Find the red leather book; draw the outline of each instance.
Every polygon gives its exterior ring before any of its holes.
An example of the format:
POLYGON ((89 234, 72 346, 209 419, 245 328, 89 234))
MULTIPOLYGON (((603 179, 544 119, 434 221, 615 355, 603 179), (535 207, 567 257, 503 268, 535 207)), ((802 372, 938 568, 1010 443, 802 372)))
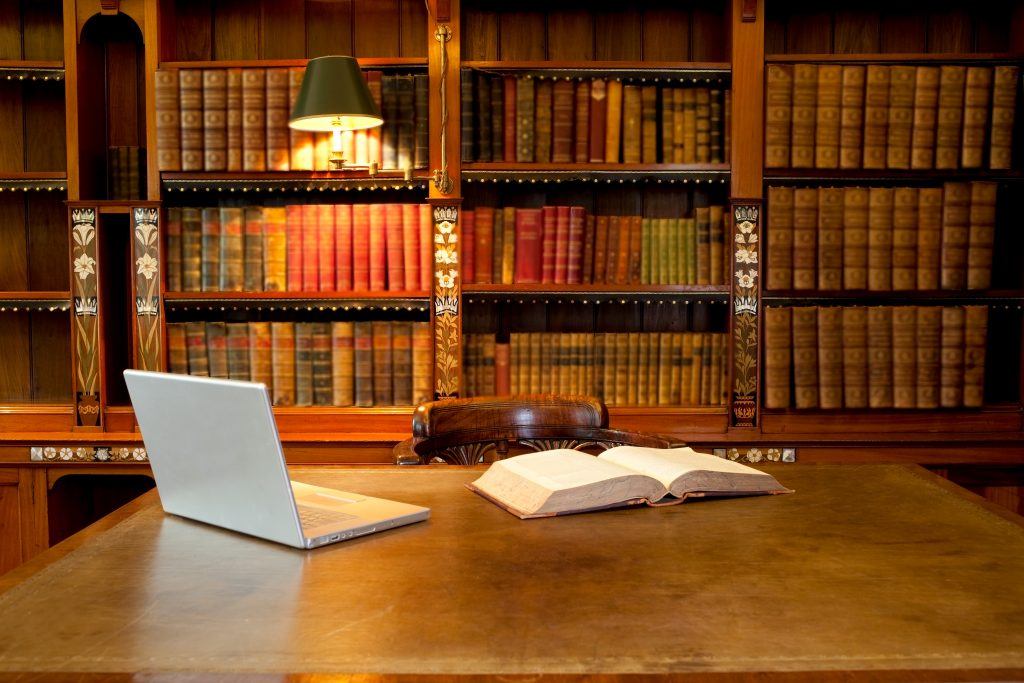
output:
POLYGON ((557 214, 556 206, 544 206, 542 210, 541 269, 543 283, 555 283, 555 274, 557 214))
POLYGON ((570 163, 573 159, 573 127, 575 94, 573 80, 557 80, 554 85, 553 91, 552 148, 552 163, 570 163))
POLYGON ((369 251, 369 291, 386 291, 387 269, 386 236, 387 225, 385 204, 370 204, 369 209, 368 247, 369 251))
POLYGON ((629 252, 628 281, 632 284, 640 284, 641 280, 642 260, 642 217, 638 215, 629 217, 629 252))
POLYGON ((586 210, 580 206, 574 206, 569 208, 568 248, 566 282, 570 284, 580 284, 582 280, 582 266, 583 238, 586 216, 586 210))
POLYGON ((335 266, 336 250, 335 237, 334 206, 329 204, 316 205, 317 213, 318 259, 318 291, 332 291, 336 284, 336 271, 335 266))
POLYGON ((420 265, 419 254, 421 247, 419 240, 419 207, 415 204, 407 203, 401 205, 402 215, 402 238, 404 277, 404 283, 401 288, 407 291, 414 291, 418 288, 420 280, 420 265))
POLYGON ((352 267, 353 289, 357 291, 366 291, 370 289, 370 244, 371 220, 370 215, 371 205, 365 204, 354 204, 352 208, 352 267))
POLYGON ((482 284, 488 284, 492 283, 493 261, 494 219, 495 208, 478 206, 474 212, 475 247, 474 270, 474 282, 482 284))
POLYGON ((594 215, 587 214, 583 238, 582 284, 592 284, 594 281, 594 252, 596 233, 596 219, 594 215))
POLYGON ((516 76, 507 74, 504 78, 505 85, 504 94, 504 131, 503 142, 505 162, 516 162, 516 76))
POLYGON ((542 240, 541 228, 542 224, 542 209, 517 209, 515 216, 515 261, 514 284, 534 284, 541 282, 542 240))
POLYGON ((387 277, 387 291, 399 291, 405 286, 403 238, 403 213, 401 204, 390 203, 385 205, 385 223, 386 227, 385 242, 387 277))
POLYGON ((628 216, 622 216, 619 220, 618 243, 615 248, 616 270, 616 282, 620 284, 625 284, 629 283, 629 276, 630 250, 632 226, 632 217, 628 216))
POLYGON ((589 129, 591 93, 590 80, 582 79, 576 84, 575 95, 575 121, 573 161, 577 163, 589 163, 589 129))
POLYGON ((570 206, 556 206, 555 251, 554 282, 558 284, 567 283, 569 252, 570 206))
POLYGON ((605 284, 607 281, 607 252, 609 224, 609 220, 607 216, 597 216, 595 220, 594 254, 593 277, 593 283, 598 284, 605 284))
POLYGON ((461 214, 461 241, 464 248, 462 249, 461 276, 463 284, 471 284, 475 282, 475 260, 476 253, 475 230, 475 211, 471 210, 463 210, 461 214))
POLYGON ((287 205, 286 210, 286 287, 287 291, 302 291, 303 287, 302 278, 303 238, 302 229, 302 205, 287 205))
POLYGON ((352 206, 347 204, 338 204, 333 206, 334 235, 335 251, 334 255, 335 261, 335 281, 334 290, 339 291, 348 291, 353 288, 352 255, 352 235, 353 231, 352 218, 352 206))
POLYGON ((434 255, 432 246, 433 240, 433 216, 431 204, 419 204, 419 209, 420 253, 420 290, 427 291, 432 291, 434 255))
POLYGON ((319 250, 318 211, 316 205, 306 204, 301 206, 302 261, 301 273, 302 291, 312 292, 318 291, 319 285, 318 269, 319 265, 319 250))
POLYGON ((605 162, 605 150, 607 115, 607 100, 606 93, 607 89, 606 82, 601 79, 594 79, 591 83, 590 91, 589 144, 589 161, 601 163, 605 162))
POLYGON ((605 276, 604 282, 608 284, 619 284, 618 276, 617 257, 620 244, 620 230, 622 227, 622 219, 618 216, 609 216, 605 255, 606 255, 604 268, 605 276))

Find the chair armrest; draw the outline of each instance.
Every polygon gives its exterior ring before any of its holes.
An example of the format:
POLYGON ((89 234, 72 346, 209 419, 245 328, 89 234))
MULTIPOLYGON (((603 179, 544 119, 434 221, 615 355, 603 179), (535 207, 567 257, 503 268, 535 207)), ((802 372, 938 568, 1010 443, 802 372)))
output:
POLYGON ((393 446, 393 454, 395 459, 395 463, 399 465, 423 465, 423 459, 415 452, 415 445, 420 439, 415 437, 411 437, 393 446))

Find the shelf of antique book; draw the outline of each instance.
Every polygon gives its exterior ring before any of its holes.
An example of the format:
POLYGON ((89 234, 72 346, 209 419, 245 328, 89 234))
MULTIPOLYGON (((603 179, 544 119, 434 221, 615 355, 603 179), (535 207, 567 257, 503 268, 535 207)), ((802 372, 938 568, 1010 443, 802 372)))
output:
POLYGON ((1022 429, 1022 411, 1019 403, 992 405, 977 409, 885 409, 863 410, 846 409, 828 410, 761 409, 761 428, 764 433, 818 434, 824 436, 851 436, 856 434, 935 433, 958 432, 976 434, 1018 431, 1022 429))
POLYGON ((306 172, 298 171, 256 172, 161 172, 161 184, 167 192, 217 193, 312 193, 341 190, 357 191, 394 190, 425 190, 430 177, 421 169, 410 173, 400 170, 381 170, 371 175, 366 168, 337 171, 306 172))
POLYGON ((655 83, 666 81, 723 82, 731 75, 731 64, 727 62, 617 61, 612 60, 598 61, 557 60, 545 61, 505 61, 468 60, 460 62, 462 67, 486 72, 543 78, 613 78, 655 83))
POLYGON ((903 304, 926 305, 1015 305, 1019 307, 1024 300, 1024 290, 915 290, 893 291, 841 290, 769 290, 765 289, 762 298, 767 305, 832 303, 838 305, 898 305, 903 304))
POLYGON ((1024 63, 1024 55, 1009 53, 968 53, 934 52, 932 53, 858 53, 770 54, 765 57, 765 63, 898 63, 902 64, 963 63, 1024 63))
POLYGON ((539 163, 473 162, 462 164, 461 179, 466 182, 521 183, 583 182, 604 183, 688 183, 698 184, 728 183, 730 174, 729 164, 661 164, 607 163, 539 163))

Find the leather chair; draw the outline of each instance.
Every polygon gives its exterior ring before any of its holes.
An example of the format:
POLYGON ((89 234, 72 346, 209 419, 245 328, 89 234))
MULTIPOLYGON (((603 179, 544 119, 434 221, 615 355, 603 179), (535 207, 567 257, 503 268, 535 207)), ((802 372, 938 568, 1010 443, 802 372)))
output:
POLYGON ((680 441, 670 437, 609 429, 607 407, 597 399, 584 396, 523 395, 510 397, 484 397, 428 402, 417 406, 413 418, 413 436, 395 446, 393 450, 397 464, 420 464, 436 462, 461 465, 469 465, 493 461, 526 452, 565 448, 597 452, 619 445, 633 445, 663 448, 685 445, 680 441))

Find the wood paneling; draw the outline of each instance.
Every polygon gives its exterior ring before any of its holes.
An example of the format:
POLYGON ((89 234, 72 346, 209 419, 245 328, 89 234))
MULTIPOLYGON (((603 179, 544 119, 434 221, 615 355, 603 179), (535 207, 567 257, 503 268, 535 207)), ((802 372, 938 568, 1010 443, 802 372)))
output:
POLYGON ((343 55, 352 54, 352 0, 306 0, 306 56, 311 57, 339 54, 343 55))
POLYGON ((879 13, 874 11, 850 9, 836 12, 834 22, 834 52, 839 53, 850 53, 859 54, 879 52, 879 13))
POLYGON ((23 42, 23 58, 31 60, 61 60, 63 52, 62 17, 62 0, 22 0, 23 42))
POLYGON ((692 11, 691 52, 690 58, 695 61, 716 61, 728 59, 730 40, 726 21, 722 9, 724 3, 719 0, 705 0, 694 3, 692 11))
POLYGON ((34 88, 25 98, 25 171, 62 171, 66 170, 65 113, 63 87, 59 84, 47 84, 25 86, 34 88))
POLYGON ((13 2, 0 3, 0 59, 9 60, 22 59, 22 37, 19 5, 13 2))
POLYGON ((354 27, 353 50, 355 56, 396 57, 401 55, 400 36, 400 0, 354 0, 354 27))
POLYGON ((20 510, 17 470, 9 468, 0 469, 0 575, 20 564, 22 560, 20 510))
POLYGON ((249 0, 218 0, 213 9, 213 59, 259 59, 260 33, 259 13, 253 10, 253 3, 249 0))
POLYGON ((0 368, 0 402, 23 401, 30 399, 29 391, 32 385, 30 364, 31 356, 30 314, 25 312, 8 312, 0 313, 0 368))
POLYGON ((496 12, 483 6, 471 5, 465 8, 462 22, 463 34, 461 43, 463 60, 499 60, 498 29, 498 16, 496 12))
POLYGON ((616 5, 613 8, 599 13, 594 17, 595 37, 595 58, 599 60, 642 60, 643 50, 641 11, 630 6, 616 5))
POLYGON ((0 194, 0 269, 0 291, 21 291, 29 289, 28 258, 28 247, 25 205, 25 198, 22 193, 0 194))
POLYGON ((503 12, 499 17, 499 59, 510 61, 519 60, 541 60, 546 59, 546 25, 544 13, 537 11, 522 11, 520 12, 503 12))
POLYGON ((401 29, 400 44, 400 55, 406 57, 426 56, 428 47, 427 18, 425 3, 421 0, 401 0, 401 8, 400 25, 401 29))
POLYGON ((549 12, 547 20, 548 58, 554 60, 589 60, 594 58, 594 21, 591 13, 583 9, 573 8, 571 9, 554 9, 549 12))
POLYGON ((260 31, 261 47, 261 57, 268 59, 279 58, 301 58, 306 56, 306 31, 305 0, 278 0, 270 1, 264 0, 261 4, 261 24, 264 29, 260 31))
POLYGON ((208 3, 191 0, 180 0, 175 5, 175 14, 176 30, 175 41, 176 47, 175 58, 181 60, 209 60, 214 58, 213 47, 213 7, 208 3))
POLYGON ((930 16, 928 25, 929 35, 929 52, 942 52, 963 53, 973 51, 972 28, 971 14, 966 9, 940 9, 930 16))
POLYGON ((39 291, 66 291, 70 289, 68 264, 69 242, 66 220, 66 209, 60 195, 52 194, 29 193, 26 198, 26 212, 28 231, 28 266, 29 276, 28 289, 39 291))
MULTIPOLYGON (((654 61, 685 61, 690 59, 691 36, 690 15, 683 8, 649 8, 643 12, 643 59, 654 61)), ((706 37, 700 34, 696 39, 701 40, 706 37)))
POLYGON ((72 389, 70 337, 70 326, 67 314, 59 312, 41 312, 30 315, 31 329, 32 398, 37 401, 52 402, 64 402, 72 400, 72 389))
POLYGON ((925 22, 919 17, 909 12, 897 11, 892 13, 885 13, 880 20, 880 52, 890 52, 925 53, 927 49, 927 27, 925 22))

